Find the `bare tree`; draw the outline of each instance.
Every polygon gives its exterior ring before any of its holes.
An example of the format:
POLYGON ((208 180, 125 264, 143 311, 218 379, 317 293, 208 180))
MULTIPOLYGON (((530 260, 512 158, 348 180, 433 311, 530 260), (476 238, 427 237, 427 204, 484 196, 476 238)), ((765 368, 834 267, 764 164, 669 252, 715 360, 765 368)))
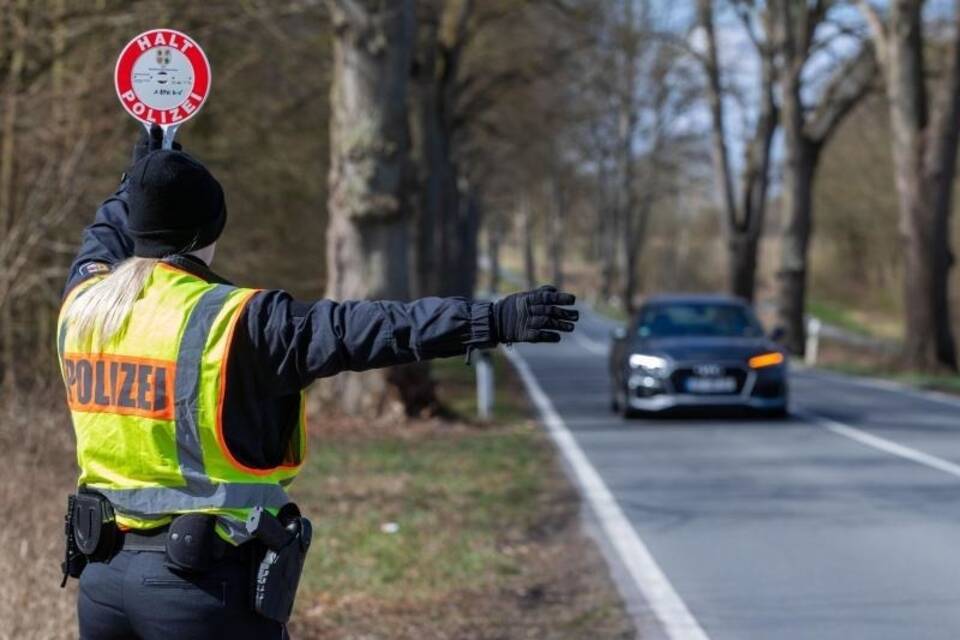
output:
POLYGON ((925 39, 921 0, 892 0, 885 19, 867 0, 857 0, 868 23, 884 77, 893 138, 893 152, 900 211, 900 231, 903 240, 905 268, 905 364, 920 370, 957 369, 956 347, 952 331, 948 290, 950 270, 954 263, 949 230, 960 123, 960 0, 954 3, 953 29, 944 71, 937 83, 928 82, 924 49, 932 44, 925 39))
MULTIPOLYGON (((733 171, 729 155, 730 146, 725 125, 725 109, 718 48, 714 25, 714 0, 698 0, 698 22, 706 37, 706 52, 701 58, 707 80, 707 91, 712 123, 712 138, 715 172, 721 195, 723 216, 729 257, 729 289, 734 294, 752 302, 755 295, 758 246, 764 223, 770 168, 770 150, 778 119, 778 108, 775 98, 775 63, 773 50, 769 43, 752 33, 752 24, 745 25, 751 33, 760 58, 759 83, 759 101, 755 124, 746 141, 739 184, 735 190, 733 171)), ((769 21, 769 10, 763 10, 761 20, 769 21)))
MULTIPOLYGON (((2 90, 3 108, 0 129, 4 134, 0 143, 0 233, 9 238, 14 222, 14 166, 17 148, 16 127, 21 91, 20 87, 25 61, 28 35, 25 20, 26 1, 19 0, 16 4, 6 9, 9 15, 10 29, 9 61, 2 90)), ((0 307, 0 343, 2 347, 3 361, 0 365, 3 384, 9 388, 15 384, 15 352, 13 346, 15 338, 11 306, 3 303, 0 307)), ((4 270, 3 281, 7 282, 10 277, 8 270, 4 270)))
POLYGON ((876 59, 869 41, 832 72, 818 98, 805 100, 804 72, 816 46, 816 32, 823 24, 831 4, 830 0, 777 0, 769 4, 775 31, 776 45, 782 61, 779 79, 781 98, 781 124, 784 136, 783 190, 782 201, 784 219, 778 294, 779 323, 785 331, 784 343, 792 352, 802 354, 805 347, 805 308, 808 271, 808 250, 813 224, 813 188, 822 148, 845 117, 868 91, 876 73, 876 59))
MULTIPOLYGON (((411 179, 407 108, 408 76, 414 43, 414 0, 385 3, 377 0, 328 0, 334 31, 334 62, 330 132, 331 153, 328 242, 328 296, 337 299, 376 298, 404 299, 410 292, 408 260, 410 207, 407 198, 407 181, 411 179)), ((332 381, 343 409, 351 414, 383 412, 391 387, 398 389, 408 412, 421 403, 420 396, 432 397, 432 385, 412 366, 341 376, 332 381)))

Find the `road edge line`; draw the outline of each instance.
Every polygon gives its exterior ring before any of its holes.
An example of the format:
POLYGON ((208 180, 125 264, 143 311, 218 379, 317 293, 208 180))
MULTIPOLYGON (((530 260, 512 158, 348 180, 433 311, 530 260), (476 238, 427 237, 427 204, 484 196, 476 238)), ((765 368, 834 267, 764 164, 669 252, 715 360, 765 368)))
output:
POLYGON ((709 640, 704 630, 693 616, 627 518, 595 468, 591 464, 538 382, 524 358, 513 349, 503 349, 504 353, 520 376, 531 399, 539 412, 542 423, 572 471, 581 496, 588 502, 594 513, 600 528, 659 623, 670 640, 709 640))
POLYGON ((808 411, 794 411, 794 415, 834 433, 864 445, 950 475, 960 478, 960 465, 919 450, 873 434, 869 432, 808 411))

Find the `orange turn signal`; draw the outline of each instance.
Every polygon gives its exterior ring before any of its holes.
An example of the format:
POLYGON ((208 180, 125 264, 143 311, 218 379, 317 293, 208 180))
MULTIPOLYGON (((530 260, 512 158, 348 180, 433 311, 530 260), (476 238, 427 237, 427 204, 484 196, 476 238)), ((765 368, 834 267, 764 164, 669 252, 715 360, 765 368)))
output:
POLYGON ((771 352, 755 356, 749 359, 748 363, 751 368, 755 369, 773 366, 781 364, 784 362, 784 357, 782 353, 776 352, 771 352))

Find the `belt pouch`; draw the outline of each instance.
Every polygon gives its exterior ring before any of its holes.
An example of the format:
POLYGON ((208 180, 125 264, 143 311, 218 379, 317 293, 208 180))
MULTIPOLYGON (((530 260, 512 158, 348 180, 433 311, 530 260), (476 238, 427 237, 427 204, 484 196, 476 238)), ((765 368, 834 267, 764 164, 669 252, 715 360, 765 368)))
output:
POLYGON ((199 513, 178 516, 172 521, 167 535, 166 548, 167 564, 170 568, 190 573, 202 572, 210 569, 216 560, 221 557, 225 542, 221 540, 215 530, 216 517, 199 513))
POLYGON ((72 519, 74 542, 78 550, 92 562, 100 562, 108 560, 115 549, 119 537, 113 509, 109 501, 99 493, 84 490, 76 494, 72 510, 72 519))

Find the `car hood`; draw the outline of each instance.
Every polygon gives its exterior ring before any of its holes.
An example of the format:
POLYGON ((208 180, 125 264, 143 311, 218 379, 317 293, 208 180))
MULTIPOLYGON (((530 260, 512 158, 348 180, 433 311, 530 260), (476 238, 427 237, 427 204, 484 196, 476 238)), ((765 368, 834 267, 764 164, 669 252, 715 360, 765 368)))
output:
POLYGON ((751 357, 760 353, 780 350, 778 346, 767 338, 690 337, 665 338, 641 340, 634 344, 634 352, 665 356, 675 361, 685 362, 692 361, 696 362, 745 361, 751 357))

